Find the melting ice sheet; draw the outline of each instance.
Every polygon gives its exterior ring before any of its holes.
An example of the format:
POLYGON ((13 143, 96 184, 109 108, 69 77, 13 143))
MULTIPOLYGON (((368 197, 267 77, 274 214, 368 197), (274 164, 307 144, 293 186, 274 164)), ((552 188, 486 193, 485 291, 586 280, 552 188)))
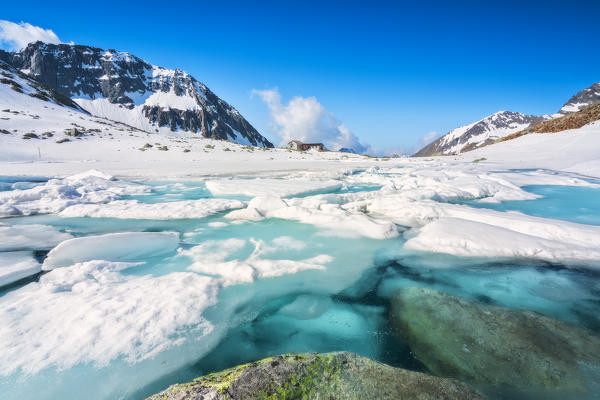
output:
POLYGON ((491 304, 534 310, 600 333, 600 228, 587 218, 595 213, 594 188, 562 176, 569 188, 522 185, 548 181, 547 173, 519 175, 481 173, 471 167, 448 169, 443 165, 431 164, 330 173, 325 181, 296 171, 287 177, 259 179, 213 178, 208 182, 128 182, 94 171, 67 178, 31 181, 7 178, 0 194, 0 231, 0 275, 20 266, 37 277, 0 287, 0 384, 4 398, 24 400, 46 398, 139 399, 174 383, 262 357, 292 351, 351 351, 397 366, 423 370, 406 345, 395 338, 388 323, 390 299, 398 289, 411 286, 428 287, 491 304), (557 201, 563 216, 547 207, 528 206, 557 201))

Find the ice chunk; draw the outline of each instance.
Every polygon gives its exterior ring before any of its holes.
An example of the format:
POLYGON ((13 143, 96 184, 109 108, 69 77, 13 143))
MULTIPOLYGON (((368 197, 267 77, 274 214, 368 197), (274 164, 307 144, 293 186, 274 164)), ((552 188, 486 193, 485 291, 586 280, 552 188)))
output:
POLYGON ((383 239, 395 237, 398 233, 396 226, 392 222, 373 218, 359 212, 350 212, 334 204, 322 205, 319 209, 311 209, 298 206, 287 207, 268 213, 269 217, 294 220, 305 223, 325 228, 334 233, 339 231, 340 235, 348 236, 348 232, 353 232, 358 235, 376 239, 383 239))
POLYGON ((510 224, 502 226, 456 218, 440 218, 410 233, 415 236, 410 238, 405 245, 406 249, 450 254, 459 256, 480 257, 532 258, 537 259, 575 263, 581 263, 600 260, 600 228, 596 233, 596 241, 590 241, 585 239, 586 229, 582 229, 579 236, 577 231, 570 229, 571 237, 565 236, 567 230, 561 229, 560 222, 556 221, 555 235, 544 235, 552 231, 534 233, 532 229, 519 229, 510 224), (519 230, 530 232, 522 234, 519 230))
POLYGON ((329 180, 285 179, 230 179, 212 180, 206 181, 206 187, 215 195, 244 195, 253 197, 258 196, 279 196, 284 197, 295 196, 327 191, 328 192, 340 189, 342 185, 341 181, 329 180))
POLYGON ((115 200, 124 195, 144 194, 150 190, 147 186, 128 184, 118 181, 114 181, 92 174, 84 174, 80 176, 73 176, 61 180, 55 179, 50 180, 44 184, 29 189, 0 192, 0 217, 58 212, 72 205, 90 203, 105 203, 115 200))
POLYGON ((178 246, 179 236, 177 232, 125 232, 77 238, 66 240, 50 251, 43 264, 43 270, 49 270, 60 267, 65 267, 80 262, 92 260, 127 261, 133 261, 166 254, 175 250, 178 246))
POLYGON ((7 285, 38 273, 41 271, 41 264, 34 258, 32 253, 28 251, 16 251, 14 252, 6 252, 0 253, 0 286, 7 285))
POLYGON ((325 264, 333 261, 333 257, 326 255, 319 255, 308 259, 300 260, 276 259, 266 259, 261 256, 275 251, 285 245, 289 240, 278 238, 269 245, 263 241, 250 239, 250 243, 254 245, 254 250, 251 255, 244 259, 232 257, 249 243, 243 239, 209 240, 188 250, 180 250, 180 254, 191 258, 193 262, 189 270, 223 278, 226 284, 245 283, 253 282, 255 279, 281 276, 311 269, 325 269, 325 264))
POLYGON ((233 211, 225 216, 226 218, 244 220, 261 220, 271 211, 280 209, 288 206, 284 200, 277 196, 256 196, 248 204, 247 208, 233 211))
POLYGON ((339 201, 339 196, 332 197, 326 196, 314 196, 305 198, 284 200, 274 196, 261 196, 253 198, 246 209, 238 210, 228 213, 225 217, 230 219, 253 220, 259 220, 265 218, 277 218, 293 220, 322 227, 328 229, 333 233, 337 232, 341 235, 347 235, 349 230, 356 235, 380 239, 393 237, 398 235, 397 228, 392 222, 370 218, 359 210, 355 211, 347 211, 337 204, 330 204, 327 200, 339 201))
POLYGON ((177 272, 158 277, 146 276, 125 276, 119 273, 127 264, 102 261, 92 261, 54 270, 43 276, 39 283, 33 283, 0 298, 0 374, 7 375, 19 370, 27 374, 35 373, 52 365, 63 370, 79 363, 92 363, 99 367, 107 365, 109 361, 121 357, 130 363, 149 358, 170 347, 181 344, 186 338, 184 328, 191 329, 200 335, 210 332, 212 325, 203 318, 203 310, 215 303, 220 286, 216 280, 189 272, 177 272))
POLYGON ((63 210, 60 215, 64 217, 86 217, 109 218, 134 219, 149 219, 162 220, 175 219, 202 218, 222 211, 244 207, 244 203, 238 200, 222 199, 199 199, 182 201, 150 204, 146 203, 141 203, 135 200, 119 200, 111 202, 107 204, 79 204, 71 206, 63 210))
POLYGON ((35 224, 29 225, 20 225, 8 226, 0 223, 0 251, 19 250, 41 250, 50 249, 65 240, 72 238, 70 234, 61 232, 51 226, 35 224))
POLYGON ((348 182, 379 184, 383 186, 384 191, 393 191, 409 200, 415 201, 429 199, 441 201, 453 201, 463 199, 485 199, 490 202, 496 202, 506 200, 526 200, 540 197, 522 189, 518 186, 503 178, 501 174, 492 175, 467 170, 458 166, 449 169, 446 165, 428 167, 408 168, 392 174, 388 173, 384 170, 375 172, 370 171, 349 177, 348 182))

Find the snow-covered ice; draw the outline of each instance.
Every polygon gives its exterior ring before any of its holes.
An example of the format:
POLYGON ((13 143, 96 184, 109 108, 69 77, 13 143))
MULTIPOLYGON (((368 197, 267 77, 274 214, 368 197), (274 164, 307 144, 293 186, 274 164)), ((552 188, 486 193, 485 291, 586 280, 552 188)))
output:
POLYGON ((146 193, 149 189, 140 185, 131 185, 116 181, 109 175, 100 174, 96 171, 92 171, 69 176, 63 179, 51 179, 47 183, 27 189, 0 192, 0 217, 27 215, 58 212, 72 205, 86 203, 105 203, 118 199, 122 196, 146 193))
POLYGON ((171 346, 180 345, 185 339, 182 328, 196 328, 201 335, 212 327, 202 316, 202 311, 215 302, 219 284, 213 279, 192 273, 174 273, 159 277, 145 276, 125 276, 118 272, 128 265, 104 261, 90 261, 55 270, 43 276, 39 283, 33 283, 4 296, 0 313, 0 352, 3 356, 0 362, 0 374, 5 375, 20 371, 26 374, 33 374, 52 365, 64 370, 79 363, 91 363, 96 367, 107 366, 110 361, 122 356, 131 363, 152 357, 171 346))
POLYGON ((0 287, 4 286, 28 277, 36 274, 41 271, 41 265, 33 256, 32 252, 28 251, 15 251, 11 252, 0 252, 0 287))
POLYGON ((71 234, 62 232, 51 226, 37 224, 21 225, 15 225, 11 226, 0 223, 0 251, 31 250, 49 250, 63 241, 72 238, 71 234))
POLYGON ((595 229, 584 226, 580 228, 562 225, 570 223, 563 222, 554 227, 550 224, 546 225, 548 229, 534 233, 528 227, 528 222, 512 220, 513 224, 493 224, 478 222, 472 220, 455 218, 441 218, 409 233, 409 238, 405 245, 405 249, 448 254, 459 256, 497 258, 527 258, 558 262, 573 263, 577 265, 589 262, 597 268, 600 257, 600 228, 595 229))
POLYGON ((43 264, 43 270, 49 270, 60 267, 65 267, 80 262, 93 260, 130 261, 159 256, 173 251, 178 247, 179 235, 175 232, 124 232, 93 236, 83 237, 66 240, 50 251, 43 264))
POLYGON ((238 200, 224 199, 199 199, 193 200, 163 203, 146 204, 135 200, 118 200, 105 204, 77 204, 69 207, 60 212, 60 215, 64 217, 86 217, 109 218, 146 219, 164 220, 170 219, 202 218, 223 211, 244 207, 244 203, 238 200))
POLYGON ((223 278, 227 284, 244 283, 249 283, 258 278, 265 278, 281 276, 287 274, 294 274, 301 271, 314 269, 323 270, 325 265, 333 260, 331 256, 324 254, 301 260, 277 259, 270 259, 262 256, 283 249, 301 250, 304 248, 300 242, 288 237, 275 238, 269 245, 261 240, 251 239, 247 241, 239 239, 231 239, 220 241, 209 240, 188 250, 181 251, 181 255, 188 257, 192 260, 192 264, 188 267, 189 270, 223 278), (252 253, 244 259, 230 257, 248 244, 254 247, 252 253))
POLYGON ((257 178, 255 179, 230 179, 212 180, 206 181, 206 187, 215 195, 243 195, 252 197, 259 196, 266 196, 271 195, 285 197, 303 195, 318 192, 330 192, 342 188, 341 181, 327 180, 321 181, 317 180, 297 179, 269 179, 257 178))

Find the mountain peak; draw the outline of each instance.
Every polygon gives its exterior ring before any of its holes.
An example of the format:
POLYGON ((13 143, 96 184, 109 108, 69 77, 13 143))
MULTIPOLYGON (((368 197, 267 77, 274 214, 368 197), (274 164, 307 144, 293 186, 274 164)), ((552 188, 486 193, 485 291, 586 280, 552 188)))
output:
POLYGON ((198 133, 207 138, 224 139, 244 144, 267 147, 273 147, 237 110, 217 96, 204 85, 185 71, 178 69, 169 69, 153 65, 129 53, 110 49, 106 50, 92 46, 69 44, 51 44, 38 41, 30 44, 23 50, 9 54, 10 63, 21 72, 31 77, 57 92, 70 98, 94 115, 124 123, 149 132, 171 132, 184 131, 198 133))
POLYGON ((418 151, 414 156, 429 156, 437 154, 449 155, 471 150, 491 143, 500 138, 524 129, 539 120, 541 117, 505 110, 500 110, 473 123, 454 129, 418 151))

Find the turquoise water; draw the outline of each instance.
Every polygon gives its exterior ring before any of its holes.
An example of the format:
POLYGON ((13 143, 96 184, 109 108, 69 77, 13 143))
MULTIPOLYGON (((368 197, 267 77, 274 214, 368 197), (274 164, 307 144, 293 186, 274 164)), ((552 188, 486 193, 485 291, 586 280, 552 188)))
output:
POLYGON ((534 200, 516 201, 506 201, 498 203, 483 203, 475 201, 461 202, 472 207, 493 209, 501 211, 518 211, 529 215, 564 220, 579 223, 593 225, 600 225, 600 187, 555 186, 547 185, 530 185, 522 187, 525 190, 543 197, 534 200))
MULTIPOLYGON (((289 352, 347 350, 393 365, 421 371, 426 370, 412 355, 409 348, 394 336, 389 325, 389 300, 397 290, 409 286, 429 287, 489 304, 537 311, 600 333, 600 275, 591 269, 568 269, 561 265, 521 261, 467 260, 456 257, 436 256, 446 268, 427 268, 426 255, 403 254, 403 237, 384 240, 332 235, 331 231, 293 221, 274 219, 233 224, 222 213, 201 219, 171 220, 164 221, 102 218, 61 218, 53 214, 3 219, 2 223, 52 225, 77 237, 117 232, 149 232, 174 231, 180 233, 181 249, 186 250, 209 241, 244 240, 244 245, 227 254, 225 261, 246 260, 256 249, 256 241, 270 245, 283 236, 291 243, 303 243, 304 247, 282 246, 261 255, 266 259, 304 260, 323 254, 332 258, 324 270, 309 270, 222 287, 217 302, 203 314, 215 327, 209 334, 187 327, 185 343, 133 364, 119 357, 103 367, 83 362, 65 370, 50 367, 32 375, 18 373, 0 378, 4 398, 21 400, 45 398, 140 399, 173 383, 188 381, 198 376, 271 355, 289 352)), ((591 224, 600 225, 599 188, 529 186, 524 189, 545 196, 537 200, 494 204, 468 202, 470 206, 519 211, 529 214, 591 224)), ((143 182, 153 188, 150 195, 130 197, 148 203, 188 200, 213 197, 202 182, 143 182)), ((145 260, 143 265, 122 271, 123 275, 157 277, 188 270, 193 261, 175 251, 145 260)), ((378 185, 348 185, 336 192, 353 192, 379 190, 378 185)), ((0 307, 5 293, 17 291, 30 282, 0 292, 0 307)))
POLYGON ((19 189, 28 189, 44 183, 48 181, 48 178, 42 177, 29 177, 25 178, 17 176, 0 176, 0 191, 7 191, 19 189))

